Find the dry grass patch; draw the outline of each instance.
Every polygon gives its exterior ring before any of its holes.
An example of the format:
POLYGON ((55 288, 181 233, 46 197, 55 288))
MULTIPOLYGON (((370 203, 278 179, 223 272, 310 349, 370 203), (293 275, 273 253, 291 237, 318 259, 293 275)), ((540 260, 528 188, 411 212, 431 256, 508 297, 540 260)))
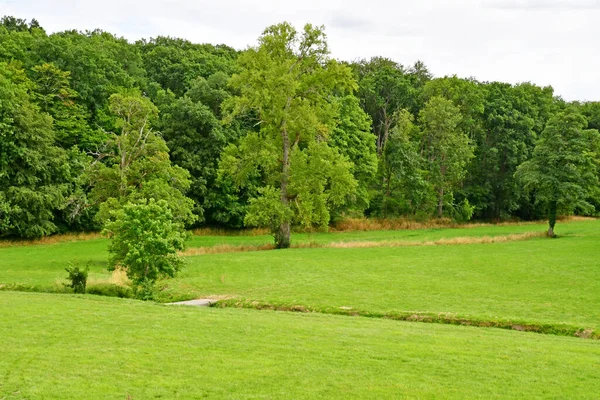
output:
POLYGON ((88 279, 88 285, 96 285, 109 284, 122 287, 130 287, 131 283, 130 279, 128 278, 125 270, 121 268, 116 268, 112 273, 110 278, 106 279, 88 279))
MULTIPOLYGON (((542 224, 548 223, 544 220, 540 221, 506 221, 489 223, 485 222, 459 223, 447 218, 435 219, 427 221, 417 221, 405 218, 382 219, 374 218, 351 218, 335 223, 329 231, 336 232, 371 231, 386 230, 415 230, 426 229, 449 228, 469 228, 499 226, 522 226, 542 224)), ((559 218, 560 222, 592 221, 597 219, 592 217, 572 216, 564 216, 559 218)))
POLYGON ((403 241, 399 240, 389 241, 373 241, 335 242, 327 244, 320 247, 333 248, 361 248, 384 247, 426 246, 453 245, 482 244, 500 243, 514 241, 521 241, 536 238, 546 237, 546 232, 527 232, 529 233, 513 234, 501 236, 467 237, 444 238, 431 241, 403 241))
POLYGON ((276 248, 273 244, 251 245, 238 245, 223 244, 219 245, 206 247, 191 248, 179 253, 183 256, 195 256, 209 254, 218 254, 225 253, 244 252, 257 251, 272 250, 276 248))
POLYGON ((194 229, 192 232, 195 236, 259 236, 266 235, 270 233, 269 229, 265 228, 241 229, 237 230, 233 229, 229 229, 206 227, 194 229))
POLYGON ((79 233, 70 233, 48 236, 37 239, 23 240, 9 240, 11 239, 0 240, 0 248, 4 247, 21 246, 27 246, 44 245, 55 244, 65 242, 82 241, 101 238, 103 237, 100 232, 81 232, 79 233))
MULTIPOLYGON (((385 247, 424 246, 454 245, 483 244, 500 243, 514 241, 521 241, 536 238, 546 237, 546 232, 529 232, 527 233, 513 234, 501 236, 467 237, 444 238, 431 241, 384 240, 382 241, 360 241, 321 243, 313 241, 304 243, 294 244, 290 247, 296 249, 319 248, 362 248, 385 247)), ((183 256, 196 256, 210 254, 215 254, 258 251, 275 250, 274 244, 252 245, 237 245, 223 244, 218 246, 191 248, 179 254, 183 256)))

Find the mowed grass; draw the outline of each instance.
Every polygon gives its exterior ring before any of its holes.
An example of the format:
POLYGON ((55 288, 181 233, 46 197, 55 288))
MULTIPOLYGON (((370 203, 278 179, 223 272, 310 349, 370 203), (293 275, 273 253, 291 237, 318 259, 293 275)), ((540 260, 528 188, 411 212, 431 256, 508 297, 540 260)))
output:
POLYGON ((295 249, 284 251, 255 252, 207 255, 189 258, 190 264, 176 279, 164 283, 168 287, 162 294, 167 299, 172 298, 224 296, 289 306, 300 305, 315 309, 351 308, 361 312, 393 313, 407 311, 457 314, 464 317, 491 321, 506 320, 524 323, 549 324, 565 324, 598 330, 600 324, 600 221, 562 225, 562 238, 485 244, 422 247, 319 249, 295 249))
POLYGON ((370 318, 231 309, 186 308, 103 297, 7 292, 0 292, 0 399, 76 399, 91 398, 116 399, 181 398, 250 399, 389 398, 596 398, 600 390, 600 342, 555 336, 481 328, 400 322, 370 318))
MULTIPOLYGON (((51 286, 64 281, 64 268, 71 264, 90 267, 90 279, 106 279, 109 275, 106 269, 108 257, 107 248, 109 241, 103 238, 86 240, 75 240, 50 244, 11 245, 10 242, 2 242, 3 246, 0 246, 0 285, 18 283, 26 285, 51 286)), ((316 243, 321 244, 345 242, 386 241, 406 240, 417 243, 447 238, 466 237, 492 237, 544 230, 545 225, 541 224, 535 225, 525 224, 510 226, 486 226, 471 228, 407 230, 354 232, 319 233, 302 233, 293 235, 293 244, 301 244, 316 243)), ((202 235, 204 236, 193 236, 188 242, 188 247, 192 249, 201 247, 230 246, 260 246, 272 243, 273 239, 270 235, 244 236, 202 235)), ((593 222, 573 222, 568 224, 571 231, 586 228, 593 222)), ((600 229, 600 223, 596 226, 600 229)))
MULTIPOLYGON (((428 313, 449 313, 478 321, 509 321, 520 324, 540 324, 565 325, 598 331, 600 327, 600 235, 600 220, 559 224, 558 231, 563 237, 554 240, 545 238, 502 243, 415 247, 346 248, 339 249, 323 248, 204 255, 188 258, 188 265, 176 279, 161 282, 160 301, 166 301, 205 297, 228 298, 266 303, 286 307, 301 306, 318 311, 333 312, 348 310, 366 314, 395 314, 405 312, 428 313)), ((0 248, 0 284, 55 285, 65 277, 64 266, 77 259, 82 266, 90 261, 92 269, 89 279, 105 279, 110 275, 104 268, 107 256, 105 239, 52 245, 0 248)), ((525 225, 460 229, 449 229, 297 235, 294 240, 329 242, 372 240, 408 240, 421 241, 470 236, 494 236, 542 230, 544 226, 525 225)), ((261 237, 196 237, 193 244, 209 242, 216 246, 216 240, 231 241, 259 240, 261 237)))

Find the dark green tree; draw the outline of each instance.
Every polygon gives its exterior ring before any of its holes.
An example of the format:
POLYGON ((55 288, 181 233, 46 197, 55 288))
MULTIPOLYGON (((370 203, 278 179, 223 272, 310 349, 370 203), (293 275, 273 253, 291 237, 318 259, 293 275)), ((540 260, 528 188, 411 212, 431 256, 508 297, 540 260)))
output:
POLYGON ((31 100, 27 90, 34 85, 26 78, 24 71, 15 68, 11 65, 0 63, 0 236, 10 235, 29 238, 39 237, 53 233, 57 230, 54 220, 55 212, 65 206, 70 184, 74 181, 77 172, 70 162, 71 154, 55 145, 55 139, 51 118, 40 110, 31 100))
POLYGON ((558 215, 573 212, 576 208, 590 213, 594 207, 586 201, 591 190, 599 184, 597 170, 597 156, 593 151, 598 140, 598 130, 586 130, 587 122, 582 115, 570 108, 557 114, 549 120, 536 145, 531 159, 519 166, 516 172, 516 177, 526 190, 534 192, 536 204, 544 209, 549 223, 548 236, 555 237, 554 229, 558 215))
POLYGON ((453 204, 454 192, 465 178, 467 171, 467 166, 473 156, 473 148, 467 135, 459 129, 459 125, 462 118, 459 109, 448 100, 441 97, 432 97, 421 111, 419 117, 419 121, 421 128, 421 154, 425 161, 425 168, 427 172, 427 179, 434 188, 437 194, 437 217, 442 219, 443 215, 444 204, 453 204))

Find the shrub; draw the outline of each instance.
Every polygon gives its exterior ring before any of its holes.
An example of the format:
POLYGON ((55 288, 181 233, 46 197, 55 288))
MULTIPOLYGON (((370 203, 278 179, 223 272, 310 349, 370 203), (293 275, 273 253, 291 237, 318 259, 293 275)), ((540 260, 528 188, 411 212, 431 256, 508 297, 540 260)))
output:
POLYGON ((75 266, 71 266, 64 269, 69 273, 67 279, 70 282, 64 285, 73 289, 74 293, 78 293, 83 294, 86 292, 86 286, 89 268, 81 269, 75 266))
POLYGON ((123 267, 132 283, 136 297, 145 300, 152 299, 154 291, 153 287, 157 279, 165 277, 174 277, 183 265, 183 259, 179 256, 178 251, 184 250, 186 234, 181 224, 175 223, 168 203, 164 200, 158 201, 151 199, 147 202, 144 200, 136 204, 129 203, 113 214, 115 218, 114 222, 108 223, 104 231, 113 239, 109 247, 110 258, 109 263, 109 269, 113 270, 118 267, 123 267))
POLYGON ((129 287, 121 286, 109 283, 100 283, 91 285, 87 289, 87 293, 90 294, 103 296, 125 298, 130 298, 134 297, 132 290, 129 287))

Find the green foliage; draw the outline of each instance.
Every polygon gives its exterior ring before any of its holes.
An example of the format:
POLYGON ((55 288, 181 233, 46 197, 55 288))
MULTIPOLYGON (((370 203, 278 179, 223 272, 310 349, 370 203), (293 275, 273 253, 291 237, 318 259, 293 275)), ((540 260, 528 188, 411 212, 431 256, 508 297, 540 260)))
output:
POLYGON ((54 212, 64 207, 69 191, 69 184, 74 181, 76 171, 69 162, 69 153, 55 145, 55 139, 51 118, 42 112, 31 100, 28 90, 32 85, 22 71, 4 63, 0 63, 0 226, 0 235, 12 235, 29 238, 47 235, 57 230, 54 220, 54 212))
POLYGON ((177 96, 181 96, 189 90, 193 81, 199 77, 208 78, 212 75, 220 72, 229 75, 234 71, 237 52, 233 48, 223 45, 215 46, 208 44, 194 44, 186 40, 160 36, 153 39, 140 41, 135 45, 141 52, 145 70, 150 81, 159 83, 163 89, 169 89, 177 96))
POLYGON ((467 135, 458 128, 462 118, 460 111, 451 101, 437 96, 429 100, 419 114, 419 121, 421 125, 421 153, 424 158, 427 172, 427 179, 436 191, 438 204, 437 209, 438 218, 443 217, 443 205, 452 203, 454 190, 458 188, 466 176, 467 172, 467 166, 473 156, 473 148, 467 135))
POLYGON ((586 130, 587 122, 585 118, 575 110, 569 108, 557 114, 549 120, 541 136, 537 142, 531 160, 524 163, 517 169, 516 176, 527 191, 534 192, 536 204, 543 206, 549 221, 548 236, 554 236, 554 228, 557 216, 561 214, 570 213, 577 209, 589 212, 593 210, 593 206, 587 202, 590 191, 599 184, 597 156, 594 152, 598 138, 598 132, 594 130, 586 130))
MULTIPOLYGON (((262 184, 264 194, 269 194, 269 201, 254 201, 249 210, 256 210, 258 205, 272 204, 274 189, 279 189, 281 206, 274 210, 262 212, 260 216, 271 215, 279 219, 279 228, 275 236, 278 247, 288 247, 290 242, 290 226, 294 210, 303 214, 299 219, 306 223, 328 223, 329 213, 322 213, 323 185, 319 185, 314 189, 321 192, 310 195, 305 191, 299 196, 292 191, 292 153, 298 158, 302 149, 311 148, 311 143, 325 141, 335 126, 338 113, 338 102, 333 100, 333 94, 345 94, 357 88, 349 68, 328 57, 329 53, 323 28, 306 25, 303 32, 299 33, 287 22, 267 28, 259 39, 259 46, 248 50, 238 58, 240 72, 231 78, 231 86, 240 91, 240 95, 229 99, 224 103, 229 111, 228 121, 249 111, 255 112, 259 118, 260 131, 257 136, 248 136, 242 140, 242 147, 259 151, 252 154, 243 155, 240 161, 246 168, 261 163, 267 169, 275 168, 275 172, 267 174, 262 184), (256 157, 258 161, 244 162, 256 157)), ((233 180, 240 187, 250 178, 261 174, 257 169, 241 168, 236 172, 230 169, 236 163, 235 148, 231 146, 223 159, 223 168, 235 173, 233 180)), ((332 191, 325 196, 332 199, 346 197, 347 191, 337 194, 332 191)), ((298 162, 298 167, 320 165, 313 162, 298 162)), ((334 190, 341 187, 334 182, 329 185, 334 190)), ((350 167, 349 163, 336 163, 336 168, 343 165, 350 167)), ((335 178, 342 175, 337 172, 329 177, 335 178)), ((273 221, 267 225, 274 227, 277 221, 273 221)))
POLYGON ((317 226, 327 230, 331 215, 329 210, 336 209, 347 203, 355 193, 357 188, 357 182, 351 173, 352 164, 334 148, 330 147, 324 142, 311 142, 305 150, 295 147, 292 151, 290 162, 290 171, 288 192, 291 202, 291 208, 294 214, 294 222, 306 228, 317 226))
POLYGON ((355 66, 359 77, 360 86, 357 94, 361 101, 363 108, 373 121, 373 131, 376 137, 377 153, 381 154, 387 142, 391 130, 395 125, 397 112, 402 109, 415 109, 418 91, 413 84, 413 80, 403 66, 391 60, 380 57, 375 57, 368 61, 364 61, 355 66))
POLYGON ((57 143, 64 148, 69 148, 76 146, 85 151, 93 150, 106 139, 101 131, 92 129, 87 122, 89 116, 84 107, 77 103, 79 95, 70 87, 70 72, 61 71, 55 65, 46 63, 32 68, 32 79, 35 84, 33 95, 35 102, 39 105, 41 110, 47 113, 52 117, 57 143))
POLYGON ((86 287, 89 269, 89 267, 84 268, 86 269, 81 269, 77 266, 71 266, 64 269, 69 273, 67 279, 69 283, 64 285, 73 289, 74 293, 83 294, 86 292, 86 287))
MULTIPOLYGON (((174 164, 190 172, 191 178, 191 184, 187 195, 195 201, 194 213, 199 217, 199 222, 203 222, 205 218, 214 219, 213 213, 219 210, 225 211, 219 202, 221 196, 226 196, 224 188, 217 183, 217 171, 219 157, 224 147, 238 138, 238 131, 234 125, 223 127, 215 112, 214 107, 218 108, 222 99, 230 94, 218 88, 213 88, 209 82, 202 78, 201 82, 192 89, 184 96, 162 107, 159 125, 162 133, 170 150, 170 158, 174 164), (204 101, 211 103, 213 109, 205 105, 204 101), (213 97, 214 92, 220 92, 213 97)), ((227 84, 217 80, 218 84, 227 84)))
POLYGON ((369 207, 369 187, 376 175, 378 162, 376 150, 376 141, 371 132, 371 121, 369 117, 360 107, 359 100, 354 96, 349 95, 339 99, 339 112, 338 121, 329 138, 328 143, 346 157, 352 163, 351 170, 354 177, 358 183, 355 206, 360 212, 369 207))
POLYGON ((118 267, 124 268, 136 291, 136 297, 146 300, 153 296, 153 288, 156 280, 165 277, 174 277, 184 264, 183 260, 177 253, 185 248, 186 235, 181 223, 174 222, 169 204, 163 200, 157 201, 151 199, 147 202, 143 201, 135 204, 129 203, 114 213, 114 221, 107 224, 103 232, 112 239, 109 249, 109 269, 113 270, 118 267))
POLYGON ((48 37, 45 44, 36 51, 46 63, 52 63, 61 70, 70 72, 71 86, 78 94, 82 102, 86 106, 94 120, 102 125, 102 118, 109 96, 122 88, 132 88, 138 86, 143 82, 144 74, 141 57, 134 47, 130 45, 124 38, 120 38, 106 32, 96 30, 91 32, 67 31, 53 34, 48 37))
POLYGON ((277 232, 280 225, 290 221, 293 217, 292 211, 289 207, 285 207, 282 203, 280 197, 280 190, 271 186, 266 186, 258 189, 258 196, 249 200, 249 204, 248 211, 245 217, 244 222, 246 226, 268 226, 272 232, 277 232))
POLYGON ((88 285, 86 290, 88 294, 111 297, 126 298, 134 298, 135 296, 132 289, 127 286, 122 286, 114 284, 108 283, 96 283, 94 284, 88 285))
POLYGON ((433 192, 433 188, 426 180, 427 175, 424 169, 424 161, 419 152, 419 145, 417 141, 421 136, 419 128, 414 124, 412 115, 406 110, 401 110, 396 117, 397 123, 392 130, 380 160, 379 173, 376 188, 376 193, 372 213, 381 217, 391 217, 405 215, 417 216, 423 213, 430 214, 435 196, 433 192))
POLYGON ((97 217, 102 223, 110 220, 113 211, 128 203, 144 199, 154 199, 167 201, 176 221, 183 223, 191 223, 196 219, 192 212, 193 202, 183 194, 190 188, 189 171, 172 165, 164 139, 157 133, 152 130, 152 123, 158 112, 150 100, 135 94, 127 95, 116 94, 110 97, 110 110, 117 118, 116 126, 121 130, 120 135, 112 134, 104 151, 97 154, 98 158, 89 171, 89 179, 93 186, 90 195, 90 199, 101 206, 97 217))
POLYGON ((527 198, 520 184, 513 177, 518 166, 531 157, 536 139, 542 131, 554 105, 551 88, 541 88, 528 84, 513 86, 501 83, 491 83, 486 86, 485 108, 483 124, 484 128, 473 138, 476 145, 475 159, 471 166, 467 193, 472 202, 477 205, 479 215, 488 218, 502 218, 527 205, 527 198))

